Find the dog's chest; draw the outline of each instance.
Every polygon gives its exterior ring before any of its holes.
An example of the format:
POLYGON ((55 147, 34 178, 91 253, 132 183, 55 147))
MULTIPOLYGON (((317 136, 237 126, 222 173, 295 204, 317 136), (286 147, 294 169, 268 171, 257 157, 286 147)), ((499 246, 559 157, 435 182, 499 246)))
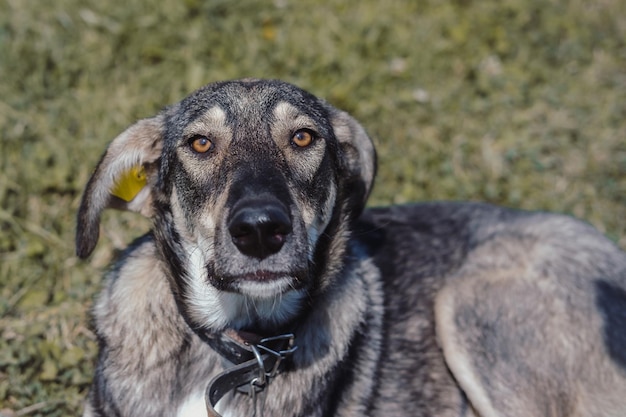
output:
MULTIPOLYGON (((205 400, 205 389, 198 389, 187 397, 182 403, 177 412, 175 417, 207 417, 207 408, 205 400)), ((220 406, 228 404, 229 395, 217 405, 216 409, 222 417, 234 417, 235 415, 229 408, 220 406)))
POLYGON ((177 412, 176 417, 206 417, 207 413, 207 409, 204 396, 204 390, 198 389, 187 397, 183 402, 179 408, 177 412))

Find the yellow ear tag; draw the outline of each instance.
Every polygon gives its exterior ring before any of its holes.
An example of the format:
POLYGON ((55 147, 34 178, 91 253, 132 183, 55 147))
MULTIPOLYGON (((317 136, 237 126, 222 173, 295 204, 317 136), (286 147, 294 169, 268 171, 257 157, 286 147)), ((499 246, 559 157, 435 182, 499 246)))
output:
POLYGON ((118 180, 116 184, 111 191, 111 194, 127 202, 131 202, 147 183, 147 179, 144 167, 142 166, 136 166, 124 173, 118 180))

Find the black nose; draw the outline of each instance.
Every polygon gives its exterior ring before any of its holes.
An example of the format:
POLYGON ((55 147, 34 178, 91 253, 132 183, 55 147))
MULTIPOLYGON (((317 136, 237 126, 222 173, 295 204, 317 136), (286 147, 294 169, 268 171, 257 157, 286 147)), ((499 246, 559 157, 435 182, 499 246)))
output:
POLYGON ((286 208, 278 202, 250 202, 235 208, 228 223, 228 229, 232 237, 233 242, 242 254, 260 259, 263 259, 280 251, 292 229, 292 224, 286 208))

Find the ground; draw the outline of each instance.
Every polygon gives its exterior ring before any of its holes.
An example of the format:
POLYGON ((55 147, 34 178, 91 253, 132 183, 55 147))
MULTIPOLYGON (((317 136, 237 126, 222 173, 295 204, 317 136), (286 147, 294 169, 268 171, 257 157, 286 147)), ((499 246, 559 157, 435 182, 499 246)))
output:
POLYGON ((101 242, 90 260, 80 262, 73 253, 74 219, 82 189, 107 143, 134 120, 151 115, 207 82, 243 77, 284 78, 352 113, 374 137, 379 153, 379 174, 370 205, 444 199, 486 201, 513 207, 568 213, 587 220, 626 249, 626 2, 619 0, 450 0, 329 1, 307 0, 241 1, 209 0, 120 1, 70 0, 0 0, 0 411, 3 416, 77 416, 92 374, 96 343, 89 326, 89 310, 107 264, 132 238, 147 230, 148 223, 134 214, 111 212, 104 216, 101 242))

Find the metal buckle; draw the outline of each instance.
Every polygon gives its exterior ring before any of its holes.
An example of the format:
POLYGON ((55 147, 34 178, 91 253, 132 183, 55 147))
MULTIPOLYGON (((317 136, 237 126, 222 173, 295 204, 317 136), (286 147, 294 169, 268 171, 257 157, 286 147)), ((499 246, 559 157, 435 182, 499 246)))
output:
POLYGON ((265 338, 260 341, 257 345, 252 347, 256 357, 260 364, 266 378, 273 378, 278 372, 279 367, 282 361, 297 350, 297 346, 294 346, 295 337, 292 333, 265 338), (277 359, 272 368, 268 373, 265 369, 265 366, 258 352, 259 349, 273 356, 277 359), (284 350, 277 351, 265 346, 265 344, 283 340, 287 341, 287 346, 284 350))
POLYGON ((248 393, 250 395, 257 393, 263 390, 269 382, 269 380, 277 375, 282 361, 295 352, 298 346, 294 346, 295 338, 293 334, 285 334, 261 339, 257 345, 248 345, 254 356, 258 367, 258 375, 254 378, 246 385, 238 387, 240 391, 248 393), (274 350, 267 345, 278 341, 286 341, 286 348, 281 350, 274 350), (266 368, 272 361, 267 362, 270 356, 276 358, 270 370, 266 368))
POLYGON ((264 361, 259 350, 256 345, 250 345, 251 349, 254 355, 258 365, 259 369, 259 373, 258 377, 253 379, 250 384, 251 384, 251 391, 254 392, 256 387, 260 390, 262 390, 266 384, 267 380, 264 361))
MULTIPOLYGON (((264 390, 268 387, 271 378, 277 375, 282 361, 294 353, 297 348, 294 344, 295 338, 294 334, 286 334, 262 339, 256 344, 246 342, 240 343, 237 338, 228 337, 233 340, 225 344, 235 343, 251 353, 253 358, 248 360, 247 352, 244 352, 246 360, 237 364, 215 376, 209 383, 205 392, 208 415, 220 417, 214 408, 223 396, 233 390, 250 396, 252 401, 253 409, 252 415, 262 417, 265 399, 264 390), (268 365, 272 368, 267 370, 268 365)), ((222 353, 224 349, 219 348, 219 343, 216 351, 221 353, 227 359, 232 355, 222 353)), ((227 351, 233 349, 228 347, 227 351)))
POLYGON ((250 381, 249 386, 249 394, 251 397, 253 405, 253 412, 252 417, 258 416, 263 417, 263 406, 258 407, 258 394, 266 388, 270 378, 273 378, 278 372, 280 364, 285 358, 294 353, 297 348, 294 344, 295 337, 292 333, 283 335, 265 338, 255 345, 249 345, 252 351, 259 367, 259 372, 258 376, 250 381), (265 344, 283 340, 287 340, 287 348, 279 351, 274 350, 264 345, 265 344), (274 356, 276 360, 272 368, 268 373, 261 351, 274 356))

